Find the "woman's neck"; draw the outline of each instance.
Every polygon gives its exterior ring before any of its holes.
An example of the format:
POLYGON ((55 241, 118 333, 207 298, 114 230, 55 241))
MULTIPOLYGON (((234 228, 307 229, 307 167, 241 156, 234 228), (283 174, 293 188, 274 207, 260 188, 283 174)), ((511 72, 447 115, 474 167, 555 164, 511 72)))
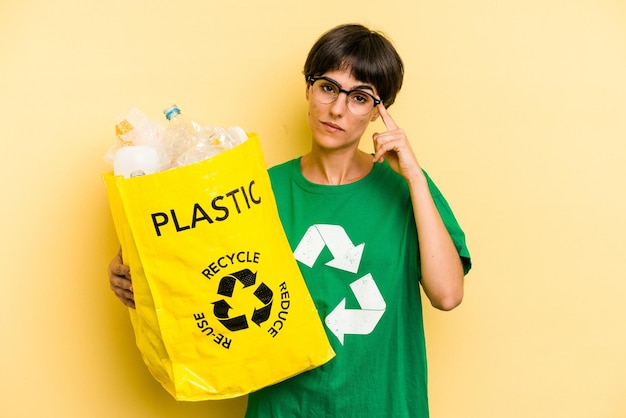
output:
POLYGON ((357 181, 367 176, 373 167, 373 161, 371 156, 359 150, 339 152, 335 151, 331 152, 325 152, 322 150, 314 149, 300 159, 300 166, 303 176, 308 180, 316 184, 335 185, 349 184, 357 181))

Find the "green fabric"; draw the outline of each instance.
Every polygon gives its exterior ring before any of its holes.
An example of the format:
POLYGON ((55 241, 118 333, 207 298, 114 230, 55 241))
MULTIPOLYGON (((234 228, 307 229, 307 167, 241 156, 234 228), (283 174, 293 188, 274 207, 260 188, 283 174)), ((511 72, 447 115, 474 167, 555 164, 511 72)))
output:
MULTIPOLYGON (((336 318, 344 300, 346 312, 341 316, 326 323, 325 329, 337 356, 325 365, 249 395, 248 418, 339 417, 345 418, 382 417, 428 417, 427 370, 419 280, 418 242, 407 183, 386 164, 377 164, 366 177, 352 184, 333 186, 313 184, 302 176, 297 158, 269 170, 282 224, 322 320, 336 318), (362 254, 356 252, 345 254, 341 250, 363 244, 362 254), (348 261, 338 267, 326 264, 334 259, 348 261)), ((471 265, 464 235, 442 195, 429 178, 429 185, 436 204, 468 271, 471 265)))

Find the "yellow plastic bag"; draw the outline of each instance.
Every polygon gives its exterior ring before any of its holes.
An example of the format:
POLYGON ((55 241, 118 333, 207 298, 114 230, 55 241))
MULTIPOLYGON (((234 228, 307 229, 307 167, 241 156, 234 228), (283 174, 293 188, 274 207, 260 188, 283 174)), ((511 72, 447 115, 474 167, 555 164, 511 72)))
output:
POLYGON ((151 373, 175 399, 189 401, 230 398, 249 393, 323 364, 332 358, 334 354, 281 226, 258 137, 252 133, 247 141, 233 149, 201 162, 154 174, 127 179, 109 174, 104 175, 111 211, 125 261, 131 268, 136 309, 130 311, 138 346, 151 373))

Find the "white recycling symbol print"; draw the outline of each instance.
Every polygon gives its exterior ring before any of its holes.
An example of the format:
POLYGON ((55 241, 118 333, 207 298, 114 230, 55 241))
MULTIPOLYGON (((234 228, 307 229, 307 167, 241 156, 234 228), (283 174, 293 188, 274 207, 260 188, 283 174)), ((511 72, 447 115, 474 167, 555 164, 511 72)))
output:
MULTIPOLYGON (((346 309, 346 297, 325 317, 325 324, 338 339, 343 346, 345 334, 352 334, 367 335, 373 331, 385 312, 386 304, 372 276, 368 273, 349 285, 357 300, 361 309, 346 309)), ((357 274, 365 243, 354 245, 343 228, 337 225, 317 224, 308 228, 308 229, 293 253, 296 259, 309 267, 313 266, 323 249, 327 246, 334 259, 326 263, 327 266, 357 274)))

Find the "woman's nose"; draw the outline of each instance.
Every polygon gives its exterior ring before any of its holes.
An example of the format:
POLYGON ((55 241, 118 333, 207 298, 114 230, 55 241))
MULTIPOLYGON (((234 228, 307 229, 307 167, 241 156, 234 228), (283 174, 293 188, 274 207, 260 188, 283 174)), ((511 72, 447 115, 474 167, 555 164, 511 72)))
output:
POLYGON ((343 115, 348 110, 347 107, 347 95, 340 91, 336 99, 331 104, 330 109, 333 114, 339 115, 343 115))

